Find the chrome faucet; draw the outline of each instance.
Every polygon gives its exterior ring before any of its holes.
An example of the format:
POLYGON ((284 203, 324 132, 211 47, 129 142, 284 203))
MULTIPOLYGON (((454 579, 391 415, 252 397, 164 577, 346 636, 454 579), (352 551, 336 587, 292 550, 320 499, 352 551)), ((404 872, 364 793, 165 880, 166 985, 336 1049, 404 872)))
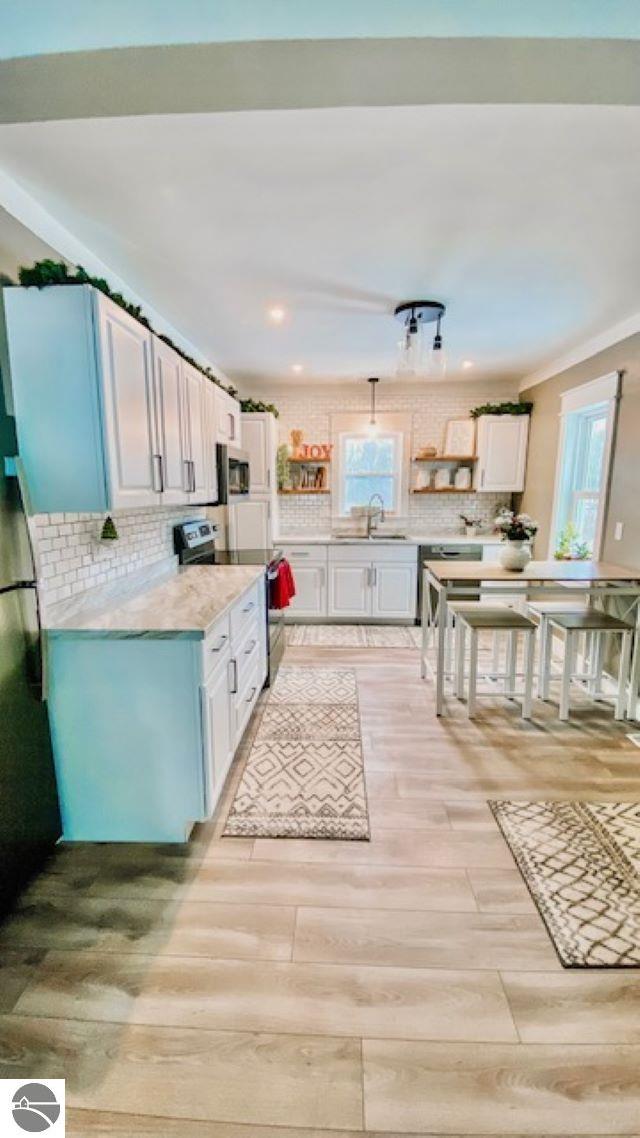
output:
POLYGON ((367 515, 367 538, 370 538, 373 527, 373 523, 375 518, 377 529, 377 523, 380 522, 384 523, 385 517, 384 502, 382 496, 377 492, 372 494, 368 503, 367 509, 370 510, 376 498, 379 500, 380 506, 376 513, 372 514, 368 512, 367 515))

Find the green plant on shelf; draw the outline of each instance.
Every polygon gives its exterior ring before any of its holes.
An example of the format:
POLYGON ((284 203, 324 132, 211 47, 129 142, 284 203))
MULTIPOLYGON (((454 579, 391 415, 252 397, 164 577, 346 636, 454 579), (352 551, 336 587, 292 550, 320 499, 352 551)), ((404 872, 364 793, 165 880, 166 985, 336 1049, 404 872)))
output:
POLYGON ((291 489, 291 469, 289 461, 289 449, 287 444, 282 444, 277 448, 276 465, 277 484, 279 490, 291 489))
POLYGON ((470 416, 475 419, 485 415, 529 415, 533 407, 533 402, 521 401, 511 402, 507 401, 499 403, 487 403, 474 408, 470 412, 470 416))
MULTIPOLYGON (((40 289, 56 285, 68 285, 89 284, 108 297, 137 321, 153 332, 152 326, 140 306, 128 301, 121 293, 113 291, 105 279, 92 276, 81 265, 71 269, 65 262, 56 262, 49 258, 34 263, 31 267, 21 266, 18 271, 19 284, 25 287, 36 287, 40 289)), ((237 397, 237 389, 230 385, 225 385, 208 366, 200 364, 179 347, 166 335, 156 333, 158 337, 187 362, 212 382, 233 397, 237 397)))
POLYGON ((240 401, 242 412, 248 413, 257 412, 268 412, 273 414, 275 418, 279 418, 279 412, 275 404, 258 401, 248 398, 240 401))

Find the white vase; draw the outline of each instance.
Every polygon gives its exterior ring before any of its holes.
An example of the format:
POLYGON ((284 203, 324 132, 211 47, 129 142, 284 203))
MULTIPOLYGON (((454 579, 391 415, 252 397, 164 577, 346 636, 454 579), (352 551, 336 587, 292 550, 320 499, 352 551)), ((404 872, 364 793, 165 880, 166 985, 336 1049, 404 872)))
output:
POLYGON ((500 555, 500 563, 506 570, 522 572, 531 559, 531 552, 528 543, 523 541, 515 541, 507 540, 503 546, 500 555))

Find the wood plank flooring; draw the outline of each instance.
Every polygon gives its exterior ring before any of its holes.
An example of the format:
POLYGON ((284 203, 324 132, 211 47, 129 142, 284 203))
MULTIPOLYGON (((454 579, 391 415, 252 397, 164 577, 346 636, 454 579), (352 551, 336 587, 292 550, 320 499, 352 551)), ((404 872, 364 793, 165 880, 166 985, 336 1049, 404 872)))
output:
POLYGON ((349 663, 357 672, 372 833, 371 843, 221 838, 223 821, 241 771, 242 757, 236 762, 216 818, 197 829, 188 847, 82 846, 60 848, 0 932, 0 1078, 66 1077, 69 1138, 350 1138, 548 1136, 640 1135, 640 971, 563 971, 524 883, 485 803, 488 797, 639 800, 640 754, 605 707, 583 703, 567 725, 558 723, 553 709, 536 704, 532 723, 523 723, 514 704, 483 700, 477 720, 469 722, 460 706, 441 722, 433 714, 433 687, 419 680, 417 651, 287 649, 288 663, 349 663))

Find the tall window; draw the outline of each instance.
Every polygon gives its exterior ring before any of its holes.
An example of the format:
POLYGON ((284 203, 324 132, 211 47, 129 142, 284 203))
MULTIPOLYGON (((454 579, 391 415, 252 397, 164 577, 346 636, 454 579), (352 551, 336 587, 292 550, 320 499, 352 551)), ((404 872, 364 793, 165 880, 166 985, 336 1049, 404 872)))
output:
POLYGON ((342 433, 339 438, 340 456, 340 515, 348 514, 353 506, 366 506, 374 495, 379 495, 387 513, 397 513, 399 509, 403 435, 399 432, 383 432, 372 438, 358 433, 342 433))
POLYGON ((579 550, 595 557, 599 556, 603 523, 610 451, 618 382, 617 376, 589 384, 563 397, 563 407, 560 454, 556 490, 555 513, 552 539, 554 544, 552 553, 564 542, 569 542, 573 551, 579 550), (607 393, 607 380, 615 380, 615 384, 609 386, 613 393, 612 398, 588 403, 589 396, 607 393))

